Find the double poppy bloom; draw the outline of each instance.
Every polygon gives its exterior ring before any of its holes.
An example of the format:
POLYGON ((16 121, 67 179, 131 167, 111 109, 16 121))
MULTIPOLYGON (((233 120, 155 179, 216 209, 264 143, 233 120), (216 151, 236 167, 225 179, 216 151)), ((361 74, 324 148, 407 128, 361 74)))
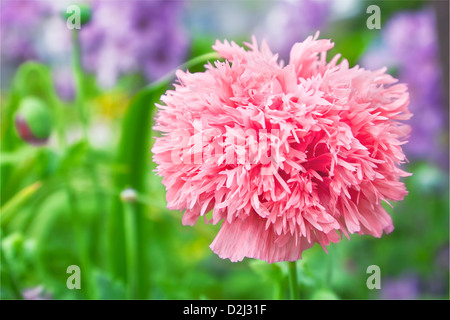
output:
POLYGON ((261 259, 271 263, 279 261, 294 261, 300 259, 303 251, 318 243, 326 250, 326 246, 352 234, 368 234, 378 237, 393 230, 392 219, 382 206, 382 202, 402 200, 407 192, 400 178, 410 175, 399 167, 406 159, 402 149, 411 128, 402 122, 412 117, 408 111, 409 97, 406 85, 400 84, 383 69, 371 71, 356 67, 350 68, 348 61, 337 55, 327 62, 326 54, 334 45, 329 40, 319 39, 317 35, 293 46, 288 64, 284 65, 263 41, 260 48, 255 39, 245 49, 233 43, 217 41, 213 47, 224 60, 207 65, 204 72, 193 73, 178 71, 174 90, 169 90, 162 96, 154 129, 162 134, 156 139, 153 149, 157 170, 167 191, 168 209, 184 210, 182 223, 193 226, 202 215, 206 222, 216 224, 223 221, 220 229, 210 248, 222 258, 239 261, 245 257, 261 259))

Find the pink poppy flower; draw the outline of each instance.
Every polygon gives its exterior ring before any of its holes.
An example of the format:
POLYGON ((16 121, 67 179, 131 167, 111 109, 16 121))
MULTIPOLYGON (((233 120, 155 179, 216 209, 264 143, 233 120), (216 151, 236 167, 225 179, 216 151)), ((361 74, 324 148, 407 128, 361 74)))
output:
POLYGON ((206 65, 205 72, 192 73, 177 71, 178 82, 161 99, 154 129, 161 132, 152 149, 158 172, 167 191, 168 209, 185 210, 182 221, 186 225, 194 225, 202 215, 206 222, 216 224, 223 221, 219 232, 210 247, 217 254, 234 262, 247 257, 273 262, 299 260, 304 250, 318 243, 326 250, 326 246, 354 233, 379 237, 394 230, 391 218, 382 206, 382 202, 402 200, 407 192, 399 178, 409 176, 399 166, 406 161, 402 148, 411 129, 401 121, 411 118, 408 108, 409 98, 406 85, 400 84, 383 69, 371 71, 356 66, 351 68, 345 58, 338 63, 339 54, 327 62, 325 53, 334 46, 330 40, 318 39, 318 34, 292 46, 289 62, 285 67, 264 41, 259 49, 255 39, 245 49, 232 42, 217 42, 213 47, 225 60, 206 65))

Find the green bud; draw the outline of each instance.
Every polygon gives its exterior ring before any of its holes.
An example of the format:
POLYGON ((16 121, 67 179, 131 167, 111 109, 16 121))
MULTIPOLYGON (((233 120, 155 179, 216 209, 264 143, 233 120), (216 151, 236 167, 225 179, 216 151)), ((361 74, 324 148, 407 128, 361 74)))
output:
POLYGON ((20 137, 27 142, 34 145, 40 145, 46 143, 52 131, 52 121, 51 114, 48 107, 44 103, 43 101, 35 97, 27 97, 21 101, 17 112, 15 118, 16 129, 20 137))

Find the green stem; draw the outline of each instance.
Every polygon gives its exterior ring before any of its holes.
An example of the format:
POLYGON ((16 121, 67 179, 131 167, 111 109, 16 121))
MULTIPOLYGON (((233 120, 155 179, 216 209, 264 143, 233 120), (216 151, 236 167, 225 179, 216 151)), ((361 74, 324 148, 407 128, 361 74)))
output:
MULTIPOLYGON (((66 186, 66 193, 68 198, 68 202, 70 207, 71 218, 73 225, 75 235, 75 239, 79 256, 81 266, 80 267, 82 274, 87 275, 85 276, 86 282, 86 294, 87 298, 92 299, 97 299, 96 287, 92 275, 93 275, 91 267, 88 249, 84 236, 83 225, 80 219, 79 201, 69 182, 66 186)), ((70 181, 68 177, 66 177, 67 181, 70 181)))
POLYGON ((289 263, 288 261, 289 273, 289 281, 290 295, 290 299, 293 300, 298 300, 299 298, 299 293, 297 277, 296 261, 290 261, 289 263))
MULTIPOLYGON (((85 240, 83 233, 83 226, 80 220, 80 213, 77 196, 70 183, 69 177, 67 177, 67 194, 71 208, 72 221, 74 225, 74 229, 83 272, 86 276, 87 286, 87 297, 94 300, 97 296, 97 288, 94 281, 89 254, 88 245, 85 240)), ((81 51, 79 39, 79 30, 73 30, 73 55, 72 66, 75 79, 76 91, 75 103, 79 116, 82 128, 83 139, 89 145, 88 129, 89 123, 85 107, 85 92, 84 75, 81 63, 81 51)), ((87 167, 94 186, 98 190, 99 188, 98 175, 93 165, 94 161, 88 152, 87 159, 88 165, 87 167)), ((102 212, 102 205, 97 192, 97 200, 98 212, 102 212)))
MULTIPOLYGON (((73 58, 72 65, 75 78, 76 88, 75 104, 78 111, 80 120, 82 127, 83 140, 90 146, 88 133, 89 125, 89 118, 85 106, 86 94, 85 85, 85 79, 83 69, 81 63, 81 50, 79 38, 79 30, 73 30, 73 58)), ((104 195, 100 192, 101 188, 100 180, 95 158, 89 150, 86 157, 87 169, 93 186, 96 191, 95 195, 97 211, 100 215, 104 211, 105 203, 104 195)), ((103 252, 99 252, 100 255, 103 252)))
POLYGON ((274 288, 273 299, 276 300, 282 300, 283 298, 283 293, 282 286, 283 288, 281 281, 280 283, 279 281, 274 284, 274 288))
POLYGON ((78 110, 79 115, 82 126, 83 136, 86 141, 88 141, 88 135, 87 131, 88 127, 88 120, 85 109, 84 102, 84 92, 85 94, 84 86, 83 71, 81 65, 81 55, 78 30, 74 30, 73 37, 73 70, 75 78, 76 86, 76 94, 75 103, 78 110))
POLYGON ((173 79, 175 75, 177 70, 183 70, 188 69, 199 64, 200 63, 208 61, 214 59, 219 59, 220 57, 218 53, 214 52, 210 52, 199 56, 192 59, 186 62, 157 80, 151 83, 142 89, 139 94, 145 94, 158 88, 161 84, 168 83, 173 79))
POLYGON ((123 205, 124 209, 124 221, 126 248, 127 281, 128 287, 128 299, 137 299, 138 293, 139 277, 140 273, 138 269, 139 264, 138 257, 137 229, 136 222, 136 214, 135 205, 134 201, 124 201, 123 205))

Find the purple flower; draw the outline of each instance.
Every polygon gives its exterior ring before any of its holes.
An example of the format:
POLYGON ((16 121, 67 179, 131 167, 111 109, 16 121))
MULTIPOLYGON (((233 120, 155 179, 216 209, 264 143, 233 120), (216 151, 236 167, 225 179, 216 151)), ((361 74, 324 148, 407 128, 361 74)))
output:
POLYGON ((9 0, 1 0, 1 22, 0 33, 2 48, 1 53, 2 59, 8 64, 18 64, 26 60, 38 58, 38 53, 36 49, 36 39, 39 34, 38 28, 43 18, 51 12, 47 2, 43 1, 9 0))
POLYGON ((61 14, 67 6, 63 1, 56 2, 29 0, 1 0, 1 25, 0 32, 2 47, 1 53, 2 61, 2 69, 7 71, 2 74, 6 77, 4 85, 9 85, 8 81, 13 75, 20 64, 27 61, 32 60, 47 64, 51 68, 56 91, 63 100, 72 100, 74 96, 74 84, 70 73, 72 45, 71 31, 67 27, 61 14))
POLYGON ((186 57, 188 46, 188 40, 180 24, 181 1, 133 1, 94 1, 92 18, 89 24, 83 27, 80 33, 80 37, 82 48, 82 61, 85 69, 95 73, 99 84, 103 87, 112 87, 120 76, 126 73, 137 72, 142 72, 148 81, 156 80, 183 62, 186 57))
POLYGON ((400 300, 413 299, 418 299, 420 292, 420 283, 419 279, 416 275, 412 274, 405 274, 400 277, 395 279, 387 279, 382 285, 380 296, 381 299, 388 299, 392 300, 396 299, 400 300))
POLYGON ((51 294, 45 291, 44 287, 40 284, 39 286, 27 289, 22 291, 22 295, 25 300, 51 300, 52 298, 51 294))
POLYGON ((273 8, 270 11, 263 24, 255 33, 260 37, 265 38, 275 52, 279 53, 281 58, 287 61, 289 57, 290 50, 295 43, 303 41, 308 36, 322 29, 328 22, 330 15, 332 2, 329 0, 316 1, 318 0, 301 0, 297 1, 276 1, 273 8))
POLYGON ((410 121, 412 132, 408 143, 405 147, 405 152, 410 159, 420 159, 444 164, 448 164, 447 148, 443 141, 443 136, 446 131, 446 121, 447 117, 444 104, 441 68, 438 55, 438 44, 435 15, 431 8, 416 12, 401 12, 392 17, 383 29, 381 46, 372 48, 361 60, 362 66, 369 68, 377 68, 385 66, 396 69, 400 81, 408 84, 410 95, 410 110, 414 115, 410 121))
POLYGON ((52 76, 56 92, 60 98, 64 101, 74 101, 76 93, 75 86, 76 88, 74 75, 70 67, 57 67, 52 70, 52 76))

